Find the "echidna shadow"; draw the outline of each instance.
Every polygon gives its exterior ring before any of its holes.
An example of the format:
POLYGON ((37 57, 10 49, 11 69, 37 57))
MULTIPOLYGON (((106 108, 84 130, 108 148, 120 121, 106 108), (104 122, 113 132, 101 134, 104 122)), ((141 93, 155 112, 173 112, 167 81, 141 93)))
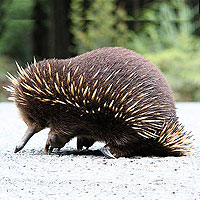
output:
POLYGON ((180 124, 176 115, 176 111, 172 92, 166 80, 159 70, 150 62, 140 55, 130 50, 119 47, 108 47, 91 51, 69 59, 53 59, 45 60, 28 65, 26 69, 24 69, 18 65, 18 76, 15 77, 9 74, 9 78, 12 84, 6 88, 11 92, 11 97, 15 102, 25 123, 27 124, 28 128, 24 136, 16 148, 15 152, 20 151, 34 134, 47 127, 51 128, 50 129, 45 147, 45 153, 51 153, 54 148, 61 148, 74 137, 78 138, 77 143, 77 147, 80 151, 84 146, 88 148, 93 145, 95 141, 105 142, 106 144, 102 151, 107 157, 127 157, 135 155, 150 156, 148 155, 165 156, 180 156, 188 154, 191 149, 191 138, 190 133, 185 132, 183 125, 180 124))

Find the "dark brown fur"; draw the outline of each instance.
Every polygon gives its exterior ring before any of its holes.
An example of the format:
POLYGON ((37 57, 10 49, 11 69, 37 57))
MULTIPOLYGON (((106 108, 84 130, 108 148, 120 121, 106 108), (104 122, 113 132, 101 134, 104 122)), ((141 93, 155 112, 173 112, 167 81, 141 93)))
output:
MULTIPOLYGON (((38 131, 48 127, 50 128, 49 138, 47 142, 47 147, 60 148, 64 146, 71 138, 78 137, 79 139, 78 144, 81 150, 83 146, 89 147, 96 141, 103 141, 110 150, 116 157, 136 155, 158 155, 162 156, 171 155, 185 155, 185 148, 176 150, 169 145, 166 146, 162 144, 169 143, 167 132, 173 125, 177 123, 177 128, 171 132, 173 133, 181 128, 177 121, 176 112, 172 92, 166 80, 158 69, 150 62, 140 55, 130 50, 118 47, 98 49, 73 58, 60 60, 56 59, 44 60, 32 65, 26 69, 27 76, 22 74, 17 80, 13 94, 16 104, 19 109, 24 120, 28 126, 35 126, 38 131), (166 128, 163 134, 166 138, 166 142, 158 142, 161 133, 165 126, 166 128), (91 97, 95 92, 95 98, 91 97), (70 72, 70 82, 69 79, 69 70, 70 72), (48 88, 51 93, 47 92, 48 88), (132 105, 136 105, 131 109, 132 105)), ((185 135, 182 131, 180 134, 185 135)))

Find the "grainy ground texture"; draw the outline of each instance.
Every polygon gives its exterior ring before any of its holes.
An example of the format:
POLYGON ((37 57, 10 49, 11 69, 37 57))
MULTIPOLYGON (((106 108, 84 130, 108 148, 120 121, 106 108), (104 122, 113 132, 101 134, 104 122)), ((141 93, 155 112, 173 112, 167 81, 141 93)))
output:
POLYGON ((34 199, 38 200, 53 199, 81 199, 85 200, 102 199, 104 200, 111 199, 119 200, 124 199, 153 199, 164 200, 162 199, 191 200, 200 199, 200 107, 200 103, 177 103, 177 112, 181 122, 184 124, 187 130, 192 131, 195 139, 194 145, 196 148, 191 156, 179 157, 167 157, 163 158, 155 157, 140 157, 112 159, 106 159, 97 149, 105 145, 97 142, 89 152, 84 152, 81 154, 76 153, 76 140, 73 140, 62 149, 61 153, 55 153, 51 155, 45 155, 43 150, 47 137, 48 130, 39 133, 34 136, 20 153, 14 154, 13 152, 16 145, 21 138, 25 131, 26 126, 20 118, 17 110, 14 104, 10 103, 0 103, 0 200, 15 199, 34 199))

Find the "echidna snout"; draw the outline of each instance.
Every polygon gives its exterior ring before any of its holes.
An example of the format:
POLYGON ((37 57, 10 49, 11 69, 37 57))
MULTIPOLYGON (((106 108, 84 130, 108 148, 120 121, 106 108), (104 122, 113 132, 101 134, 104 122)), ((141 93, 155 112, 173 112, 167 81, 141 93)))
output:
POLYGON ((172 92, 166 80, 159 70, 150 62, 140 55, 130 50, 119 47, 108 47, 99 49, 68 59, 53 59, 45 60, 28 65, 26 69, 18 66, 18 76, 16 77, 9 74, 9 79, 12 84, 6 88, 11 92, 11 97, 15 102, 22 116, 28 127, 28 129, 20 144, 16 148, 16 152, 22 149, 31 137, 37 132, 47 127, 51 128, 49 134, 45 148, 46 153, 50 153, 55 148, 62 148, 71 138, 78 137, 77 146, 80 151, 84 145, 87 149, 96 141, 101 141, 107 143, 101 151, 108 157, 116 157, 138 155, 149 155, 166 156, 170 155, 179 156, 189 153, 191 148, 191 138, 190 134, 184 131, 184 127, 178 122, 172 92))

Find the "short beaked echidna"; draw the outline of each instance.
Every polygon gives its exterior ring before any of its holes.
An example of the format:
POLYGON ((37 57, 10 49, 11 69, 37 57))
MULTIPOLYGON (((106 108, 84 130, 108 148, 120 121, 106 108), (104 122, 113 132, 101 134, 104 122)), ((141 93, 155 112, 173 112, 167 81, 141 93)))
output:
POLYGON ((16 147, 15 152, 20 151, 34 134, 47 127, 51 128, 50 130, 45 148, 46 153, 51 153, 54 148, 61 149, 71 138, 78 137, 77 146, 80 151, 84 146, 88 148, 96 141, 101 141, 107 143, 101 151, 108 157, 115 157, 139 155, 145 156, 149 155, 164 156, 180 156, 189 153, 191 148, 191 138, 190 134, 184 131, 184 127, 178 121, 172 93, 165 78, 157 68, 150 62, 140 55, 130 50, 119 47, 107 47, 88 52, 76 57, 67 59, 51 59, 33 63, 29 65, 24 69, 18 65, 18 78, 9 74, 9 78, 12 83, 7 89, 11 92, 11 96, 15 102, 25 123, 27 124, 28 128, 20 143, 16 147))

